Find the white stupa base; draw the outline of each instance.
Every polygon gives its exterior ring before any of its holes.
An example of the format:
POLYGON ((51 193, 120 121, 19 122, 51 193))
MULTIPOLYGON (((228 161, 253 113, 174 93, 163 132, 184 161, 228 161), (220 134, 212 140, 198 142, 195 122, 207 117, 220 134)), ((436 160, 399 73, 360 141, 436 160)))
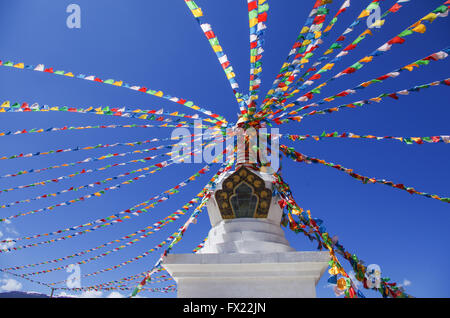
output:
POLYGON ((178 288, 178 298, 316 298, 316 286, 320 278, 328 266, 330 257, 328 252, 284 252, 282 253, 235 254, 170 254, 166 257, 163 266, 177 282, 178 288))

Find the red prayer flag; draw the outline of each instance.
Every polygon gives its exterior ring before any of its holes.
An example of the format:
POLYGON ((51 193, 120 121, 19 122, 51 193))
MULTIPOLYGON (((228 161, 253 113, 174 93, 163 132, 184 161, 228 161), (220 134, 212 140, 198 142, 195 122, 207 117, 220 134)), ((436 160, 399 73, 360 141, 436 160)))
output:
POLYGON ((257 1, 255 0, 256 1, 249 2, 248 5, 248 11, 251 11, 257 9, 257 1))
POLYGON ((389 45, 396 44, 401 44, 405 42, 405 39, 402 38, 398 36, 395 37, 389 41, 388 42, 389 45))
POLYGON ((400 4, 396 3, 397 4, 393 4, 395 5, 391 7, 388 11, 395 13, 396 12, 402 7, 400 4))

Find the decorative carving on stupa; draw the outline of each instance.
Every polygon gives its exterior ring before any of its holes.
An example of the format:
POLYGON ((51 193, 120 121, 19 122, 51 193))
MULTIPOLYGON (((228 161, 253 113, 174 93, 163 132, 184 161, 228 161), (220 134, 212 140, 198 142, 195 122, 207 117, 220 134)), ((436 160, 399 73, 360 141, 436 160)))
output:
POLYGON ((222 219, 247 218, 267 218, 272 198, 272 190, 265 187, 265 183, 263 179, 251 171, 246 166, 242 166, 223 181, 222 189, 215 192, 215 198, 219 208, 222 219))

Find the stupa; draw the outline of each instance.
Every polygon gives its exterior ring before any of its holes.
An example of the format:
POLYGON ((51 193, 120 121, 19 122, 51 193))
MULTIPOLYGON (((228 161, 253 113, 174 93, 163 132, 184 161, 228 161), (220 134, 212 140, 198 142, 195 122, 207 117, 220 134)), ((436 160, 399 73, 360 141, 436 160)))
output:
POLYGON ((248 163, 248 151, 239 157, 239 151, 235 171, 229 171, 221 176, 207 206, 211 226, 205 246, 195 254, 168 254, 163 265, 177 283, 177 297, 182 298, 309 298, 316 297, 316 285, 327 267, 330 259, 328 252, 304 252, 294 250, 286 239, 280 224, 283 212, 278 203, 280 199, 274 192, 274 176, 248 163))

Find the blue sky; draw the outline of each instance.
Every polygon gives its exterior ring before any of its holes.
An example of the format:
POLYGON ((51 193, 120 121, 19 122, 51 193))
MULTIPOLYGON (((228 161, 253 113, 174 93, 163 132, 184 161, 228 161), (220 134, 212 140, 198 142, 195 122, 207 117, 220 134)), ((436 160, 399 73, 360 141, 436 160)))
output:
MULTIPOLYGON (((41 63, 58 69, 120 80, 154 89, 160 89, 171 95, 192 100, 198 105, 222 115, 234 122, 239 109, 215 55, 183 1, 95 1, 5 0, 0 3, 0 59, 35 65, 41 63), (76 2, 81 8, 81 29, 69 29, 66 25, 66 6, 76 2)), ((365 185, 334 169, 322 166, 298 163, 283 159, 283 175, 295 194, 298 203, 324 221, 329 233, 339 236, 340 243, 368 264, 379 264, 384 275, 399 283, 407 282, 406 292, 418 297, 450 297, 448 246, 446 240, 450 217, 448 204, 381 185, 365 185)), ((365 176, 383 178, 414 187, 420 191, 446 196, 450 195, 450 151, 447 144, 408 145, 386 141, 331 139, 318 142, 311 140, 289 144, 305 154, 341 164, 365 176)), ((298 123, 280 126, 280 133, 303 134, 319 134, 323 131, 344 131, 381 136, 422 136, 449 135, 448 87, 440 86, 419 93, 354 110, 345 110, 325 116, 315 116, 298 123)), ((129 108, 179 110, 189 114, 194 112, 167 101, 121 88, 57 76, 2 67, 0 71, 0 100, 75 107, 117 106, 129 108)), ((199 170, 203 164, 185 164, 171 167, 99 198, 16 219, 10 224, 0 226, 3 238, 48 232, 80 224, 118 212, 172 187, 199 170)), ((0 255, 0 267, 29 264, 72 254, 123 236, 150 225, 176 210, 198 193, 213 173, 209 173, 149 213, 121 224, 73 239, 0 255)), ((0 137, 0 156, 82 146, 170 137, 171 129, 122 129, 118 128, 59 132, 0 137)), ((335 81, 322 92, 325 97, 391 71, 447 47, 449 18, 435 20, 424 35, 415 34, 357 73, 335 81)), ((313 1, 271 0, 263 56, 262 93, 266 92, 286 57, 312 6, 313 1)), ((248 88, 249 63, 248 24, 246 1, 199 1, 207 20, 211 24, 235 70, 241 89, 248 88)), ((141 120, 92 115, 50 112, 46 113, 9 113, 0 115, 0 131, 39 128, 112 124, 147 123, 141 120)), ((389 16, 384 26, 335 68, 333 75, 369 53, 445 1, 439 0, 416 0, 406 4, 398 13, 389 16)), ((446 78, 450 70, 448 61, 439 61, 342 99, 333 105, 355 101, 446 78)), ((101 180, 146 165, 133 164, 39 187, 0 194, 1 203, 7 203, 101 180)), ((127 147, 50 155, 27 159, 2 160, 0 164, 0 175, 33 168, 41 168, 113 152, 130 151, 127 147)), ((158 244, 184 223, 184 218, 129 248, 81 266, 82 275, 126 261, 158 244)), ((88 286, 136 274, 151 268, 161 252, 154 254, 116 270, 83 279, 82 285, 88 286)), ((210 225, 204 212, 172 252, 177 253, 189 252, 207 235, 210 225)), ((0 218, 76 198, 94 191, 87 189, 0 210, 0 218)), ((82 165, 0 180, 1 189, 66 175, 81 169, 82 165)), ((349 10, 341 16, 320 53, 349 25, 369 1, 354 1, 349 10)), ((315 246, 302 236, 287 232, 288 239, 297 250, 314 250, 315 246)), ((64 280, 69 275, 64 270, 33 277, 44 282, 64 280)), ((317 288, 318 297, 335 297, 325 274, 317 288)), ((92 168, 139 158, 135 155, 84 165, 92 168)), ((22 290, 50 293, 47 288, 21 280, 22 290)), ((395 1, 386 0, 381 3, 383 12, 391 7, 395 1)), ((330 5, 332 16, 338 10, 341 0, 330 5)), ((149 297, 164 297, 176 295, 142 293, 149 297)), ((360 27, 351 36, 351 40, 364 30, 360 27)), ((376 296, 371 292, 365 291, 366 296, 376 296)))

